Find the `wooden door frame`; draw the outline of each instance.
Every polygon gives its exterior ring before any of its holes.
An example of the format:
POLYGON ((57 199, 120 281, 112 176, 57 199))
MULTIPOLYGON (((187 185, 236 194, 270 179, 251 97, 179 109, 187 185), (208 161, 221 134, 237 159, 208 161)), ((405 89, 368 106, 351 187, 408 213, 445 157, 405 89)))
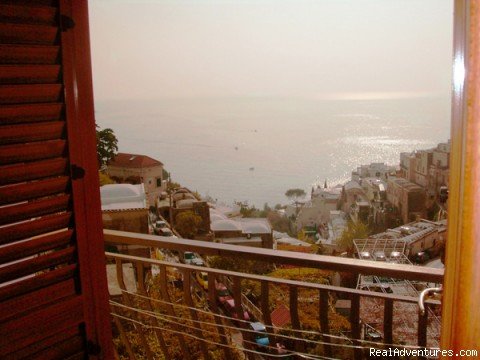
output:
POLYGON ((453 81, 449 191, 448 237, 446 251, 441 340, 440 346, 442 350, 450 349, 457 353, 461 350, 479 349, 480 329, 480 163, 480 0, 454 0, 454 38, 453 81))
POLYGON ((74 216, 80 278, 79 285, 83 299, 87 353, 91 359, 95 358, 110 359, 114 358, 106 266, 100 196, 100 189, 96 148, 96 136, 89 29, 88 1, 60 0, 60 14, 62 22, 62 49, 67 125, 69 148, 70 168, 75 167, 80 173, 75 174, 72 168, 72 185, 74 216))

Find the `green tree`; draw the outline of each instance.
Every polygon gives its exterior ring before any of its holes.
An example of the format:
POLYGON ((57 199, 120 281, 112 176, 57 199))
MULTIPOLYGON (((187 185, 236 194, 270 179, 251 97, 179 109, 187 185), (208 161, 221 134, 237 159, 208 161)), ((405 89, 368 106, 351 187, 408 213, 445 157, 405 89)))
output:
POLYGON ((345 250, 350 253, 353 253, 354 247, 353 240, 358 239, 363 239, 367 238, 370 234, 370 230, 367 225, 360 221, 355 222, 349 221, 346 228, 343 232, 338 242, 338 246, 343 250, 345 250))
POLYGON ((296 208, 296 213, 298 216, 298 199, 301 198, 305 197, 306 193, 303 189, 297 188, 293 188, 286 191, 285 196, 288 198, 295 204, 296 208))
POLYGON ((99 166, 100 168, 105 165, 113 158, 114 158, 118 151, 118 140, 111 128, 106 128, 101 131, 98 125, 97 126, 96 134, 97 140, 97 154, 99 166))
POLYGON ((168 181, 167 184, 167 191, 169 192, 173 192, 181 188, 182 187, 181 184, 178 183, 173 181, 168 181))
POLYGON ((286 191, 285 196, 291 200, 293 201, 297 201, 300 198, 304 197, 306 194, 306 192, 302 189, 298 188, 294 188, 286 191))
POLYGON ((193 239, 198 233, 199 228, 202 222, 202 218, 198 215, 191 211, 186 211, 180 213, 176 215, 175 220, 175 229, 179 232, 182 237, 187 238, 193 239))

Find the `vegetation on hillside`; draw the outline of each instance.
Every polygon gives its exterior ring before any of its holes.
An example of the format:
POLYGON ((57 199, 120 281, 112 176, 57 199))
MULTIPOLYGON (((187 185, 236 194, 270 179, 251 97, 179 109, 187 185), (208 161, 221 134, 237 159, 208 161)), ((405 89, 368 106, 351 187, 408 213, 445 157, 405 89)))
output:
POLYGON ((186 211, 177 214, 175 218, 175 228, 178 232, 183 238, 192 239, 198 234, 199 228, 202 222, 202 218, 198 215, 191 211, 186 211))
MULTIPOLYGON (((220 343, 221 339, 216 326, 214 316, 200 311, 196 312, 199 321, 204 322, 201 326, 193 320, 191 311, 185 307, 185 298, 182 290, 170 285, 167 288, 169 300, 176 305, 172 307, 163 302, 164 298, 161 294, 160 278, 155 276, 149 287, 152 299, 151 304, 156 315, 158 322, 152 317, 147 315, 141 315, 126 311, 117 305, 112 307, 115 313, 131 318, 133 317, 137 320, 151 326, 158 326, 162 329, 158 332, 165 341, 171 359, 178 360, 184 359, 180 344, 180 338, 174 331, 183 333, 187 349, 193 360, 203 358, 200 341, 194 339, 193 336, 202 338, 212 343, 220 343), (176 314, 173 319, 171 310, 176 314)), ((145 347, 140 336, 140 330, 144 335, 148 345, 152 351, 154 359, 165 359, 154 329, 148 328, 134 327, 132 322, 120 320, 134 352, 138 359, 147 359, 145 347)), ((121 340, 117 328, 114 328, 114 343, 121 359, 129 359, 125 345, 121 340)), ((217 360, 225 359, 223 347, 212 344, 206 344, 210 359, 217 360)), ((135 307, 144 310, 150 310, 150 306, 144 299, 136 297, 130 297, 135 307)), ((192 296, 194 307, 203 311, 208 307, 205 299, 192 296)), ((232 360, 239 360, 243 358, 241 351, 231 349, 232 360)), ((227 343, 232 344, 232 334, 229 329, 225 329, 227 343)), ((169 280, 178 277, 171 270, 167 270, 169 280)))
POLYGON ((360 221, 355 222, 349 221, 346 228, 343 232, 338 242, 339 247, 348 253, 353 254, 354 248, 353 240, 358 239, 363 239, 367 238, 370 234, 370 230, 367 225, 360 221))
POLYGON ((99 174, 99 178, 100 186, 111 184, 114 184, 115 182, 109 175, 100 171, 99 174))
POLYGON ((260 261, 248 260, 240 257, 210 256, 209 259, 209 265, 214 268, 232 271, 242 272, 252 274, 265 274, 273 270, 273 264, 260 261))

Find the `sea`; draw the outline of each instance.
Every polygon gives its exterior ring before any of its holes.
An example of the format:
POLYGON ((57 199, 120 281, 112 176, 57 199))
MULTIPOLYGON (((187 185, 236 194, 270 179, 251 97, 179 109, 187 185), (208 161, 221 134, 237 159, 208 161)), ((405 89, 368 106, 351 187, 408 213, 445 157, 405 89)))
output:
POLYGON ((392 99, 350 100, 324 100, 299 98, 239 97, 235 98, 204 98, 141 100, 112 100, 95 102, 96 122, 101 128, 112 128, 118 139, 119 151, 147 155, 163 162, 166 170, 170 172, 172 180, 213 199, 226 204, 240 201, 262 208, 267 202, 270 206, 289 203, 284 193, 291 188, 302 188, 309 194, 312 188, 325 182, 330 186, 347 181, 356 167, 373 162, 382 162, 398 166, 400 153, 430 148, 449 139, 450 129, 451 104, 449 98, 423 97, 392 99))

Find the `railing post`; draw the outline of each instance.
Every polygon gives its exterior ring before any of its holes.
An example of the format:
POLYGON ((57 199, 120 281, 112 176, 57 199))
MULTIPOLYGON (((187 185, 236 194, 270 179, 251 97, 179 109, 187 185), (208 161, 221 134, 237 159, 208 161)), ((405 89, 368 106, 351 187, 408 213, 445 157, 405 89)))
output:
MULTIPOLYGON (((429 306, 426 302, 425 305, 425 311, 423 315, 419 310, 418 315, 418 346, 423 347, 421 348, 426 348, 427 344, 427 334, 428 318, 429 306)), ((424 357, 419 357, 420 360, 422 360, 427 359, 424 357)))
MULTIPOLYGON (((189 308, 190 315, 192 319, 195 328, 194 332, 197 337, 201 339, 204 338, 201 325, 198 321, 199 320, 197 314, 193 309, 194 305, 191 292, 191 281, 192 273, 190 269, 182 269, 183 279, 184 277, 183 286, 183 294, 184 300, 186 304, 189 308)), ((208 350, 205 341, 200 341, 200 347, 205 359, 209 359, 208 350)))
POLYGON ((393 300, 389 299, 385 299, 384 304, 384 342, 386 344, 393 344, 393 329, 392 331, 393 325, 393 300))
MULTIPOLYGON (((243 323, 244 317, 244 311, 242 305, 241 279, 240 277, 236 276, 233 279, 233 296, 235 304, 235 308, 234 311, 237 315, 237 319, 239 320, 239 329, 242 335, 243 339, 248 341, 252 341, 253 337, 250 333, 242 330, 247 326, 243 323)), ((251 344, 244 341, 244 347, 250 351, 252 347, 251 344)), ((254 359, 253 354, 249 352, 245 352, 248 359, 254 359)))
MULTIPOLYGON (((210 272, 208 274, 208 300, 209 306, 214 314, 219 314, 219 311, 216 299, 217 294, 216 293, 215 283, 216 283, 216 275, 210 272)), ((217 325, 217 332, 219 333, 220 341, 223 345, 223 351, 227 359, 232 359, 233 357, 227 340, 227 336, 224 327, 224 321, 218 316, 214 316, 215 321, 217 325)))
POLYGON ((133 350, 130 342, 121 323, 120 319, 113 315, 112 316, 113 321, 119 332, 121 342, 125 347, 130 360, 135 360, 137 359, 133 350))
MULTIPOLYGON (((234 310, 237 315, 239 320, 244 320, 244 312, 242 307, 241 280, 239 277, 234 277, 233 280, 233 293, 234 297, 235 309, 234 310)), ((241 327, 244 327, 244 323, 240 321, 241 327)))
MULTIPOLYGON (((154 312, 153 307, 151 303, 151 299, 145 288, 144 270, 145 270, 143 263, 140 262, 136 263, 137 277, 137 292, 146 297, 149 297, 144 302, 146 307, 149 312, 154 312)), ((168 360, 171 358, 166 345, 165 341, 161 332, 158 328, 160 326, 157 317, 153 317, 153 323, 155 327, 155 334, 158 342, 166 360, 168 360)))
MULTIPOLYGON (((329 295, 327 291, 319 290, 319 317, 320 329, 323 334, 330 334, 329 327, 329 321, 328 317, 329 309, 329 295)), ((332 346, 325 344, 323 346, 326 357, 332 357, 332 346)), ((322 335, 323 342, 330 342, 331 338, 326 335, 322 335)))
MULTIPOLYGON (((124 280, 123 267, 123 262, 119 259, 115 259, 116 265, 116 269, 117 281, 119 286, 122 291, 122 295, 125 302, 128 307, 133 308, 134 306, 132 302, 128 293, 126 293, 126 288, 124 280)), ((142 325, 134 324, 135 329, 136 329, 141 342, 145 352, 147 359, 153 360, 153 354, 149 346, 145 336, 145 329, 142 325)), ((138 315, 132 310, 130 310, 131 317, 138 321, 138 315)))
POLYGON ((269 283, 266 281, 261 281, 261 309, 263 316, 265 326, 266 324, 266 329, 269 336, 273 341, 275 343, 277 342, 275 337, 274 336, 273 326, 271 318, 269 299, 269 283))
MULTIPOLYGON (((301 326, 299 317, 298 308, 298 288, 295 286, 289 286, 289 302, 291 321, 292 328, 295 330, 301 330, 301 326)), ((305 348, 303 341, 295 340, 295 350, 299 352, 304 352, 305 348)))
MULTIPOLYGON (((350 321, 351 325, 351 329, 352 333, 353 343, 355 346, 359 346, 359 340, 361 336, 360 315, 360 296, 356 294, 352 294, 351 299, 350 321)), ((362 349, 356 348, 354 350, 354 360, 362 360, 362 349)))
MULTIPOLYGON (((166 305, 167 311, 170 316, 177 317, 176 313, 172 304, 171 305, 171 300, 168 292, 167 275, 167 270, 165 265, 160 265, 160 287, 162 298, 165 301, 169 303, 166 305)), ((183 353, 184 358, 189 360, 191 358, 190 355, 189 350, 186 344, 184 336, 181 334, 176 334, 181 348, 183 353)), ((180 327, 181 326, 175 325, 177 326, 171 326, 177 329, 175 330, 181 331, 185 330, 180 327)))

